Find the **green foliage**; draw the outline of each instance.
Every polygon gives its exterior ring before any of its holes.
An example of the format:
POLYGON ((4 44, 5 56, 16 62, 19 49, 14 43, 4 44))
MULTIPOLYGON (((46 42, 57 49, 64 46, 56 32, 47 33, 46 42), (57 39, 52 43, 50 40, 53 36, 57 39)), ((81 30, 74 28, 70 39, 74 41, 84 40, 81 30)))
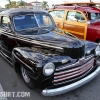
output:
POLYGON ((10 8, 10 4, 6 4, 5 7, 5 8, 9 9, 10 8))
POLYGON ((17 6, 17 5, 16 1, 12 1, 11 3, 11 7, 16 8, 17 6))
POLYGON ((11 5, 11 0, 6 0, 10 3, 8 4, 11 5))
POLYGON ((18 1, 19 2, 8 0, 7 0, 9 3, 5 5, 5 8, 17 8, 19 6, 24 6, 25 4, 26 3, 22 0, 18 1))
POLYGON ((8 4, 6 4, 5 7, 7 8, 11 8, 11 0, 6 0, 10 3, 8 4))
POLYGON ((42 4, 45 9, 48 4, 48 2, 47 1, 43 1, 42 4))
POLYGON ((18 2, 18 6, 24 6, 25 4, 25 2, 21 0, 19 1, 18 2))

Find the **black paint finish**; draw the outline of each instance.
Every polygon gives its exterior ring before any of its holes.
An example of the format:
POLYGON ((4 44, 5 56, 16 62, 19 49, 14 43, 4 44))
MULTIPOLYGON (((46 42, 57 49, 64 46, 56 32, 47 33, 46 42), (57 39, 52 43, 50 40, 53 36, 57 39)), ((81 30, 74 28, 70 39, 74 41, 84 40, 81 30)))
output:
MULTIPOLYGON (((44 65, 50 62, 54 63, 55 67, 59 67, 64 65, 68 65, 72 64, 76 62, 81 58, 87 56, 87 51, 91 51, 91 53, 89 53, 94 55, 95 51, 95 49, 97 46, 97 44, 91 42, 80 40, 76 38, 65 35, 57 34, 57 32, 55 32, 56 26, 55 28, 55 23, 52 27, 52 30, 49 31, 42 34, 32 35, 32 32, 34 29, 31 31, 23 31, 19 32, 15 31, 13 23, 13 17, 20 15, 31 14, 39 13, 40 14, 45 14, 51 17, 49 14, 43 11, 24 10, 16 9, 14 10, 9 10, 1 13, 0 16, 0 22, 1 22, 2 16, 7 16, 11 19, 10 20, 11 29, 6 28, 8 29, 2 27, 1 23, 0 24, 0 51, 3 56, 12 63, 15 69, 16 69, 16 63, 22 64, 25 68, 32 79, 35 85, 39 87, 45 88, 53 85, 52 82, 54 77, 53 73, 50 77, 49 75, 48 77, 43 74, 43 69, 44 65), (65 59, 69 61, 66 63, 62 63, 62 59, 63 61, 65 59)), ((48 27, 44 27, 48 29, 50 28, 48 27)), ((39 30, 40 30, 40 28, 36 29, 39 30)))

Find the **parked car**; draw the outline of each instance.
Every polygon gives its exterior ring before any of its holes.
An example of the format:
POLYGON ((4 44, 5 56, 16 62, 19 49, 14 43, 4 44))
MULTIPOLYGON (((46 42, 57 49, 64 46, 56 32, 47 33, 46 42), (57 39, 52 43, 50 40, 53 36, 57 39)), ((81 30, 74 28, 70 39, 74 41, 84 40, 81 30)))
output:
POLYGON ((85 84, 97 76, 100 72, 100 61, 99 63, 100 48, 96 43, 80 40, 74 37, 69 36, 69 34, 67 35, 59 34, 61 31, 58 30, 52 18, 47 12, 34 10, 24 9, 11 9, 13 10, 8 10, 1 13, 0 14, 0 52, 2 56, 6 59, 12 64, 15 71, 17 72, 21 72, 22 77, 25 83, 29 88, 33 88, 35 86, 42 89, 42 94, 45 96, 52 96, 57 95, 68 92, 85 84))
POLYGON ((64 3, 66 4, 55 5, 53 9, 49 10, 49 12, 52 16, 58 28, 64 31, 70 32, 74 35, 82 39, 100 43, 100 9, 94 6, 97 4, 100 4, 100 3, 64 3))
POLYGON ((0 12, 5 11, 3 10, 7 10, 4 8, 0 8, 0 12))

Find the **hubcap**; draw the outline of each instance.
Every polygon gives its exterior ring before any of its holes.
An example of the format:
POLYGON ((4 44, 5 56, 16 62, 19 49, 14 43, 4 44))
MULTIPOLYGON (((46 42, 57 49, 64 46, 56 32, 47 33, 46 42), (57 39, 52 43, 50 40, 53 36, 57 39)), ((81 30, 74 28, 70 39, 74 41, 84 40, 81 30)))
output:
POLYGON ((22 67, 21 66, 22 75, 26 83, 29 83, 30 79, 26 72, 26 70, 22 67))

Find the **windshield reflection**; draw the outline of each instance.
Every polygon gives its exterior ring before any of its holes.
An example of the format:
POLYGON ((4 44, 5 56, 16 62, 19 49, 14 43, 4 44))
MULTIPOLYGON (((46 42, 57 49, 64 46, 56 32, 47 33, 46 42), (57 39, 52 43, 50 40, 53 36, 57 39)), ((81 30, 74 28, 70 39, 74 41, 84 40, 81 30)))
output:
MULTIPOLYGON (((25 31, 29 30, 30 32, 34 29, 38 30, 36 29, 40 28, 47 27, 45 28, 50 27, 54 27, 54 24, 50 16, 48 15, 38 14, 34 14, 36 15, 25 15, 17 16, 13 18, 14 26, 16 31, 20 31, 27 30, 25 31)), ((46 31, 48 30, 47 28, 46 31)), ((36 32, 35 30, 34 32, 36 32)))

